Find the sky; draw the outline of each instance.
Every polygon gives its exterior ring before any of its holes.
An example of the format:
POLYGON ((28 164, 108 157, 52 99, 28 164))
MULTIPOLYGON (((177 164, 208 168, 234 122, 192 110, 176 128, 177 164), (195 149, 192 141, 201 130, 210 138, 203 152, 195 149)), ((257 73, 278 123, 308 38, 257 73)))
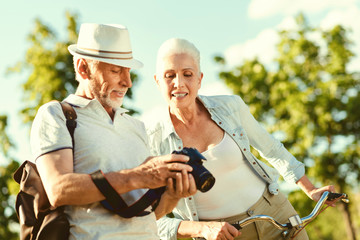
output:
MULTIPOLYGON (((185 38, 195 44, 201 53, 201 67, 204 77, 200 94, 208 95, 219 94, 231 94, 231 92, 217 76, 221 68, 213 60, 214 56, 223 55, 230 67, 240 64, 246 59, 257 57, 264 63, 270 66, 276 54, 275 46, 278 40, 277 32, 282 29, 292 29, 295 25, 294 18, 298 13, 303 13, 311 26, 329 29, 338 24, 350 30, 349 37, 354 43, 352 50, 357 56, 360 52, 360 0, 302 0, 298 1, 288 0, 227 0, 223 1, 203 0, 184 0, 180 1, 166 0, 110 0, 106 1, 64 0, 60 1, 28 0, 15 0, 3 2, 0 12, 0 28, 3 32, 0 39, 0 115, 8 115, 8 127, 7 132, 17 147, 9 153, 19 161, 32 158, 29 143, 29 126, 24 126, 21 122, 19 112, 22 107, 22 94, 21 85, 26 80, 26 76, 19 74, 6 75, 6 69, 23 60, 26 50, 29 46, 26 40, 27 36, 34 27, 34 21, 36 17, 49 26, 57 33, 60 40, 65 39, 66 27, 65 11, 78 14, 78 23, 113 23, 125 25, 129 30, 134 57, 144 63, 144 67, 136 72, 140 78, 140 83, 134 87, 134 101, 128 104, 142 113, 137 117, 143 120, 153 119, 159 109, 164 108, 165 104, 153 79, 157 48, 166 40, 173 37, 185 38)), ((360 57, 356 56, 352 61, 349 70, 358 71, 360 64, 360 57)), ((313 38, 321 44, 320 36, 313 35, 313 38)), ((4 159, 0 155, 0 164, 4 163, 4 159)))

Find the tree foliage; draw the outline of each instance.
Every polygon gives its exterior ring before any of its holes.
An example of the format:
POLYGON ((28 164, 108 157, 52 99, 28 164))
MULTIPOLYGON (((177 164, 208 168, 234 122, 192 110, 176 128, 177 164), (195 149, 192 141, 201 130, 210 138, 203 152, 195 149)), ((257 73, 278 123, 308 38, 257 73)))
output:
MULTIPOLYGON (((360 126, 360 113, 357 109, 357 105, 360 101, 360 73, 348 71, 349 62, 354 55, 350 49, 352 43, 347 37, 347 31, 341 26, 336 26, 328 31, 310 27, 302 14, 296 18, 298 24, 296 29, 279 32, 280 40, 277 46, 278 54, 271 67, 276 70, 271 70, 257 59, 250 59, 230 70, 220 72, 219 77, 232 89, 235 94, 240 95, 249 106, 255 117, 266 125, 268 130, 281 140, 288 149, 300 160, 304 161, 309 168, 307 172, 310 177, 322 185, 335 184, 338 191, 349 192, 356 187, 360 179, 360 146, 359 142, 360 126), (319 42, 311 38, 316 35, 322 38, 319 42)), ((215 60, 220 64, 226 65, 225 59, 218 55, 215 60)))
MULTIPOLYGON (((6 166, 0 166, 0 225, 2 226, 0 229, 0 239, 5 239, 14 240, 18 239, 18 234, 16 230, 11 226, 17 226, 17 218, 16 213, 14 207, 14 200, 13 196, 18 192, 19 186, 13 181, 12 177, 12 173, 19 167, 19 163, 11 158, 4 162, 6 166)), ((1 143, 0 156, 2 157, 9 158, 9 151, 13 146, 13 144, 8 136, 6 132, 7 122, 7 116, 3 115, 0 118, 0 139, 1 143)))
MULTIPOLYGON (((75 79, 75 74, 73 64, 73 58, 66 47, 77 42, 78 25, 77 21, 78 15, 66 12, 67 27, 66 25, 67 37, 65 40, 61 40, 56 32, 49 26, 44 23, 39 19, 35 19, 34 26, 27 38, 30 45, 25 55, 24 61, 20 61, 14 67, 9 68, 9 72, 21 72, 25 73, 27 79, 22 86, 23 90, 23 103, 24 107, 21 112, 25 123, 32 122, 39 107, 48 102, 54 100, 62 100, 71 93, 74 93, 78 83, 75 79)), ((132 80, 134 84, 139 80, 135 73, 131 73, 132 80)), ((130 88, 126 97, 132 99, 132 92, 130 88)), ((130 113, 135 113, 135 110, 130 109, 130 113)))

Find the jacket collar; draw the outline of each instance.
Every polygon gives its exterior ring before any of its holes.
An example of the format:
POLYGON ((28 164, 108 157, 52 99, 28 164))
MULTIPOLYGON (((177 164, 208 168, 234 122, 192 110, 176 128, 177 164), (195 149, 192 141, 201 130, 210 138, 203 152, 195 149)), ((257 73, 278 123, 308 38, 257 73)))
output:
MULTIPOLYGON (((168 107, 167 109, 167 113, 165 116, 163 121, 162 122, 163 126, 163 130, 162 141, 163 141, 167 138, 172 134, 174 134, 180 139, 178 135, 175 130, 170 117, 170 113, 168 107)), ((202 95, 198 95, 197 98, 205 107, 207 109, 213 109, 218 107, 219 105, 216 101, 212 101, 207 97, 202 95)))
POLYGON ((200 95, 198 95, 197 98, 205 107, 207 109, 211 109, 218 108, 220 105, 218 101, 214 101, 210 98, 206 96, 200 95))
POLYGON ((163 141, 167 138, 172 134, 175 134, 178 138, 178 136, 175 130, 170 117, 170 112, 168 107, 167 110, 163 120, 160 124, 163 124, 163 128, 162 141, 163 141))

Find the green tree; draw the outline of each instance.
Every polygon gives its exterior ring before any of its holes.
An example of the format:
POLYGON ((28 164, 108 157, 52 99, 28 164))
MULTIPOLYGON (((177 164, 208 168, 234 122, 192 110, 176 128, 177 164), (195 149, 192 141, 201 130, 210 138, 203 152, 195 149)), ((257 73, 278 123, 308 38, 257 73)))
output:
POLYGON ((9 163, 5 166, 0 166, 0 226, 1 224, 0 233, 0 239, 5 239, 14 240, 18 239, 18 232, 14 229, 18 226, 16 213, 14 207, 14 195, 18 192, 19 188, 17 184, 12 180, 12 173, 19 167, 19 163, 13 159, 9 158, 9 150, 14 146, 11 141, 6 132, 7 122, 7 116, 1 114, 0 119, 0 143, 1 141, 0 157, 8 158, 8 160, 0 162, 9 163))
MULTIPOLYGON (((75 79, 75 74, 73 64, 73 57, 68 51, 67 47, 71 44, 76 43, 77 39, 78 25, 77 21, 78 15, 66 12, 67 28, 67 40, 60 40, 57 33, 49 26, 45 24, 39 19, 35 19, 34 27, 27 38, 30 45, 26 53, 24 60, 19 62, 13 67, 8 69, 10 73, 19 72, 26 73, 27 78, 25 82, 22 86, 23 90, 23 101, 24 107, 21 112, 25 123, 32 122, 39 107, 48 102, 54 100, 62 100, 70 93, 74 93, 78 83, 75 79)), ((134 86, 138 80, 137 75, 132 72, 131 75, 134 86)), ((133 94, 130 88, 126 96, 130 100, 133 94)), ((137 111, 130 108, 130 115, 137 111)))
MULTIPOLYGON (((274 60, 275 70, 270 70, 257 59, 247 60, 242 64, 230 70, 220 72, 219 77, 231 88, 235 94, 240 95, 248 105, 256 118, 264 123, 269 131, 282 141, 287 148, 299 159, 304 161, 309 168, 307 172, 310 177, 322 185, 335 184, 338 191, 350 193, 356 186, 360 179, 360 146, 359 142, 360 126, 360 113, 356 104, 360 102, 360 74, 355 72, 350 72, 347 68, 353 54, 350 50, 351 43, 347 37, 345 28, 336 25, 332 30, 326 31, 308 26, 303 15, 299 15, 296 20, 298 24, 297 29, 279 32, 281 42, 277 45, 278 57, 274 60), (321 34, 324 47, 309 38, 315 34, 321 34)), ((349 239, 355 239, 355 233, 350 212, 347 205, 341 205, 347 233, 349 239)), ((335 239, 326 237, 318 233, 309 239, 335 239)), ((224 57, 218 56, 214 59, 220 64, 225 65, 224 57)))

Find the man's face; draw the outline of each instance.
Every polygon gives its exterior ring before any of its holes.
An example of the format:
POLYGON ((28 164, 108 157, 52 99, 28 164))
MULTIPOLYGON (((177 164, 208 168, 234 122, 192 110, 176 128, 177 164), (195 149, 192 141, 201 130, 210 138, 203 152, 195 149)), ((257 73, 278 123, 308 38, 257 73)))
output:
POLYGON ((123 67, 101 62, 98 63, 97 70, 93 70, 91 74, 89 83, 91 92, 102 105, 106 109, 115 108, 121 106, 124 98, 127 91, 132 85, 130 77, 130 68, 123 67))

